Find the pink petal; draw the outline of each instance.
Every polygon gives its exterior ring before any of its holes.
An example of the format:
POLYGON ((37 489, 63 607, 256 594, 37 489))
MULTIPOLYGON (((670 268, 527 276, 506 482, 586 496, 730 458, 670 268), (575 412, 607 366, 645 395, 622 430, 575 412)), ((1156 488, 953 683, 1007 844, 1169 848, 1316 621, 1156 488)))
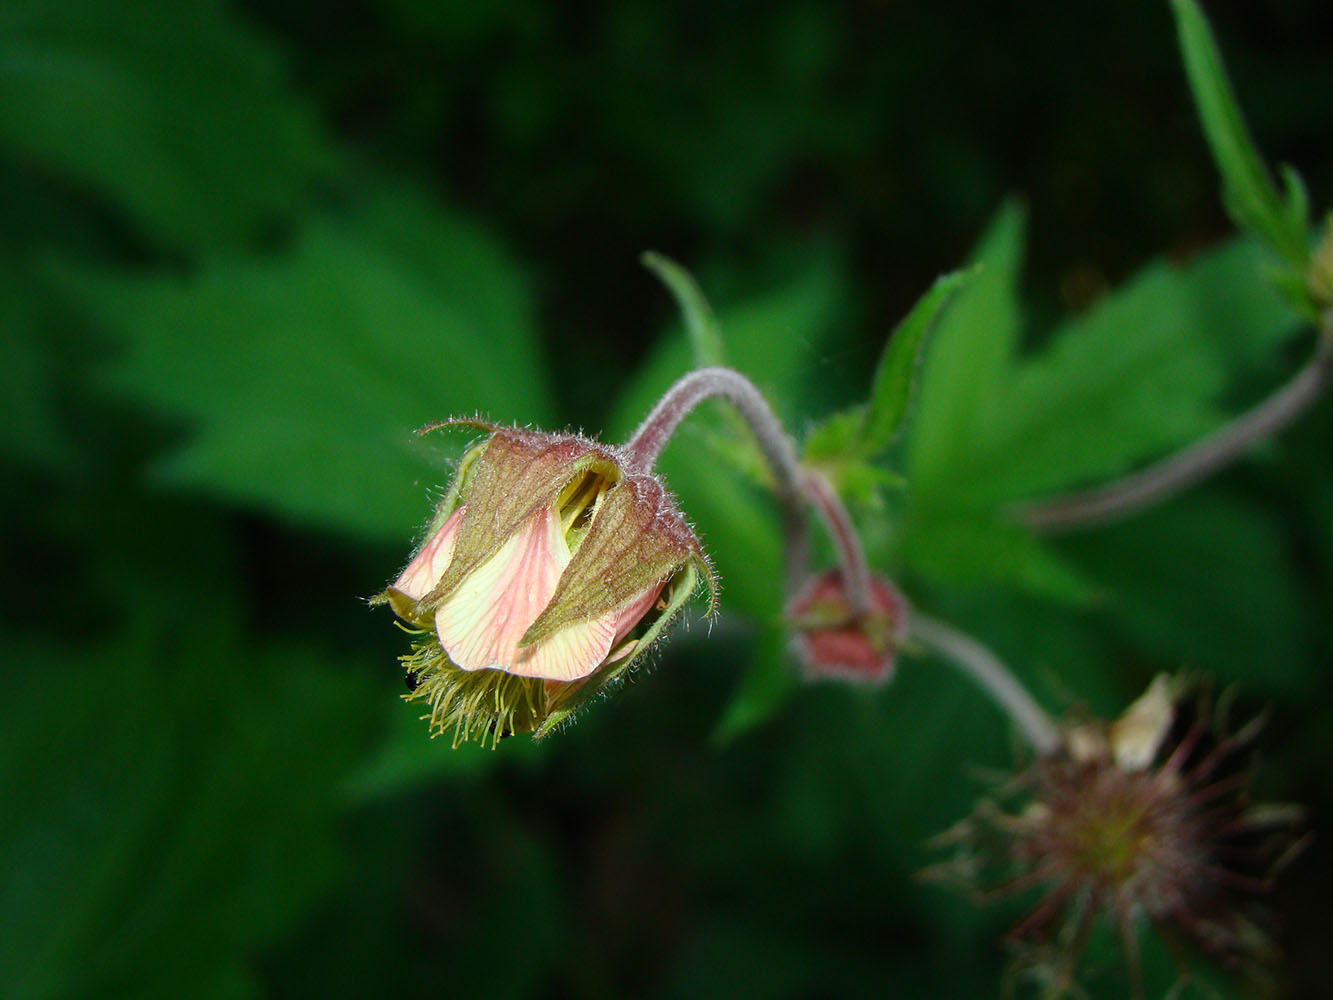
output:
POLYGON ((613 645, 620 642, 641 620, 651 608, 657 599, 666 583, 665 579, 652 586, 639 598, 632 602, 619 612, 616 622, 613 645))
POLYGON ((620 659, 633 650, 633 642, 613 655, 609 655, 613 646, 618 643, 634 628, 653 605, 664 585, 662 580, 619 612, 612 612, 599 618, 569 626, 534 644, 519 651, 518 659, 511 668, 511 673, 553 680, 566 681, 579 680, 593 673, 604 663, 620 659))
POLYGON ((392 586, 414 601, 419 601, 436 586, 452 560, 457 539, 459 525, 462 519, 464 507, 460 506, 447 519, 416 555, 392 586))
POLYGON ((593 673, 605 660, 612 644, 617 616, 612 613, 599 618, 569 626, 519 651, 518 657, 510 669, 511 673, 550 680, 569 681, 581 679, 593 673))
POLYGON ((436 611, 436 629, 443 647, 457 667, 470 671, 491 668, 514 672, 520 639, 549 602, 570 556, 558 516, 552 507, 545 507, 503 543, 499 550, 462 580, 457 589, 436 611))

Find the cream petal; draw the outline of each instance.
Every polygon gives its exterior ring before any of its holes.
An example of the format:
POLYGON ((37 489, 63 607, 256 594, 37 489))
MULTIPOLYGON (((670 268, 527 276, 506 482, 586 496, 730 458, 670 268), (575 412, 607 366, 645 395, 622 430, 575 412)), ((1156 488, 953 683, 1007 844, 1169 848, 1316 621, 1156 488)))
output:
POLYGON ((1158 675, 1146 690, 1110 728, 1110 744, 1118 766, 1123 770, 1136 771, 1146 769, 1155 758, 1169 732, 1175 717, 1175 706, 1170 678, 1166 675, 1158 675))
POLYGON ((631 650, 635 643, 630 643, 615 655, 610 655, 612 647, 634 628, 653 605, 665 584, 662 580, 618 612, 612 612, 593 620, 571 625, 520 651, 511 673, 562 681, 578 680, 588 676, 604 663, 620 659, 631 650))
POLYGON ((519 641, 550 600, 571 555, 554 508, 545 507, 519 529, 484 563, 467 575, 436 611, 436 629, 443 647, 457 667, 471 671, 492 668, 513 672, 519 641))
POLYGON ((452 560, 464 507, 460 506, 447 519, 421 549, 394 583, 392 587, 415 601, 419 601, 436 586, 452 560))
POLYGON ((610 649, 615 631, 617 614, 611 613, 593 620, 575 624, 559 630, 546 638, 520 650, 510 672, 525 676, 561 681, 571 681, 581 679, 593 673, 605 660, 610 649))

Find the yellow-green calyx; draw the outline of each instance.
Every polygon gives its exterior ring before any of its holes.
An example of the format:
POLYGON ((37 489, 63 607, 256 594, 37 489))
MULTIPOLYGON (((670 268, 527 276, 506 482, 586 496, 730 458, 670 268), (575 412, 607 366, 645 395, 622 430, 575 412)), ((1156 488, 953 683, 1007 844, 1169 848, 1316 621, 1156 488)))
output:
POLYGON ((451 732, 455 742, 474 738, 494 744, 503 736, 524 731, 542 735, 634 664, 693 592, 701 575, 712 585, 711 572, 700 545, 663 486, 652 475, 628 472, 615 451, 580 437, 489 427, 490 436, 468 451, 417 552, 404 571, 375 601, 389 604, 414 634, 413 652, 402 658, 412 690, 407 698, 429 704, 432 732, 451 732))

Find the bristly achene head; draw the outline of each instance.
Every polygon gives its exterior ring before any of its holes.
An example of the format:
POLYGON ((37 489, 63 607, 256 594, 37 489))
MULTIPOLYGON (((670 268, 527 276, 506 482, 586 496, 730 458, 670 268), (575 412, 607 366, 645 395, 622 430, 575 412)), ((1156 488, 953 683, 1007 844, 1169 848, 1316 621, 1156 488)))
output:
POLYGON ((375 601, 389 604, 415 635, 413 651, 402 659, 413 685, 408 699, 429 704, 432 731, 452 733, 455 742, 474 738, 494 744, 513 732, 546 733, 635 663, 696 588, 701 575, 712 586, 711 569, 699 543, 662 484, 650 473, 629 470, 619 453, 581 437, 489 427, 490 436, 467 452, 423 542, 404 571, 375 601))
POLYGON ((1058 995, 1075 993, 1082 951, 1097 921, 1107 920, 1119 933, 1136 995, 1141 994, 1137 927, 1149 921, 1172 946, 1179 937, 1228 965, 1242 965, 1255 974, 1272 955, 1272 945, 1256 919, 1254 900, 1298 846, 1299 811, 1251 802, 1247 793, 1250 775, 1243 751, 1258 729, 1256 723, 1227 735, 1202 695, 1189 704, 1180 701, 1179 683, 1160 676, 1117 722, 1067 725, 1062 750, 1038 760, 978 806, 973 815, 938 840, 956 851, 953 860, 927 871, 926 876, 960 884, 983 899, 1037 892, 1041 898, 1011 934, 1020 969, 1035 975, 1058 995))

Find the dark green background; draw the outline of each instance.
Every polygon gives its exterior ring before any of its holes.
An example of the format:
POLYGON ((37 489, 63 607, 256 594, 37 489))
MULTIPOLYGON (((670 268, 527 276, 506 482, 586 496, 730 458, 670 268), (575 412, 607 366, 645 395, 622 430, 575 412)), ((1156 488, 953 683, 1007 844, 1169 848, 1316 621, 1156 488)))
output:
MULTIPOLYGON (((374 996, 601 997, 995 996, 1002 978, 1002 935, 1023 904, 980 909, 912 876, 937 857, 925 841, 963 815, 985 786, 976 771, 1013 762, 1015 743, 989 705, 936 661, 909 660, 886 688, 790 687, 777 631, 777 542, 771 500, 726 468, 707 413, 673 443, 667 469, 723 572, 722 618, 678 631, 648 675, 547 743, 451 751, 399 699, 405 637, 363 602, 401 568, 459 443, 412 443, 409 429, 454 412, 620 436, 690 360, 671 299, 637 261, 651 247, 689 265, 717 306, 733 362, 755 377, 797 434, 863 396, 886 334, 936 276, 963 263, 1007 196, 1028 207, 1019 339, 1034 346, 1157 256, 1178 265, 1232 237, 1182 73, 1167 4, 824 2, 541 3, 8 0, 0 6, 0 462, 4 469, 3 689, 0 693, 0 992, 6 996, 374 996)), ((1316 833, 1330 816, 1333 715, 1333 407, 1326 403, 1276 443, 1160 512, 1054 546, 1064 572, 962 528, 921 499, 857 507, 877 559, 922 602, 994 644, 1050 708, 1117 713, 1159 671, 1185 667, 1239 685, 1242 706, 1273 708, 1258 793, 1307 803, 1316 833)), ((1255 399, 1300 363, 1310 335, 1273 303, 1251 246, 1176 297, 1153 289, 1121 321, 1146 338, 1168 318, 1185 331, 1229 330, 1217 373, 1156 388, 1152 364, 1090 403, 1072 389, 1072 411, 1120 406, 1152 428, 1110 465, 1141 460, 1255 399)), ((1333 12, 1318 0, 1208 5, 1251 127, 1267 156, 1299 167, 1319 208, 1333 202, 1333 12)), ((1293 995, 1317 996, 1332 978, 1325 923, 1333 860, 1318 840, 1272 900, 1289 954, 1280 974, 1293 995)), ((1125 995, 1112 942, 1096 942, 1100 991, 1125 995)), ((1026 469, 1022 413, 991 474, 1026 469)), ((932 480, 940 495, 996 497, 965 476, 932 480)), ((1150 995, 1172 981, 1170 961, 1148 946, 1150 995)), ((979 295, 957 322, 984 337, 991 314, 979 295)), ((1017 255, 1018 208, 989 230, 1017 255)), ((1048 468, 1011 487, 1061 484, 1048 468)))

